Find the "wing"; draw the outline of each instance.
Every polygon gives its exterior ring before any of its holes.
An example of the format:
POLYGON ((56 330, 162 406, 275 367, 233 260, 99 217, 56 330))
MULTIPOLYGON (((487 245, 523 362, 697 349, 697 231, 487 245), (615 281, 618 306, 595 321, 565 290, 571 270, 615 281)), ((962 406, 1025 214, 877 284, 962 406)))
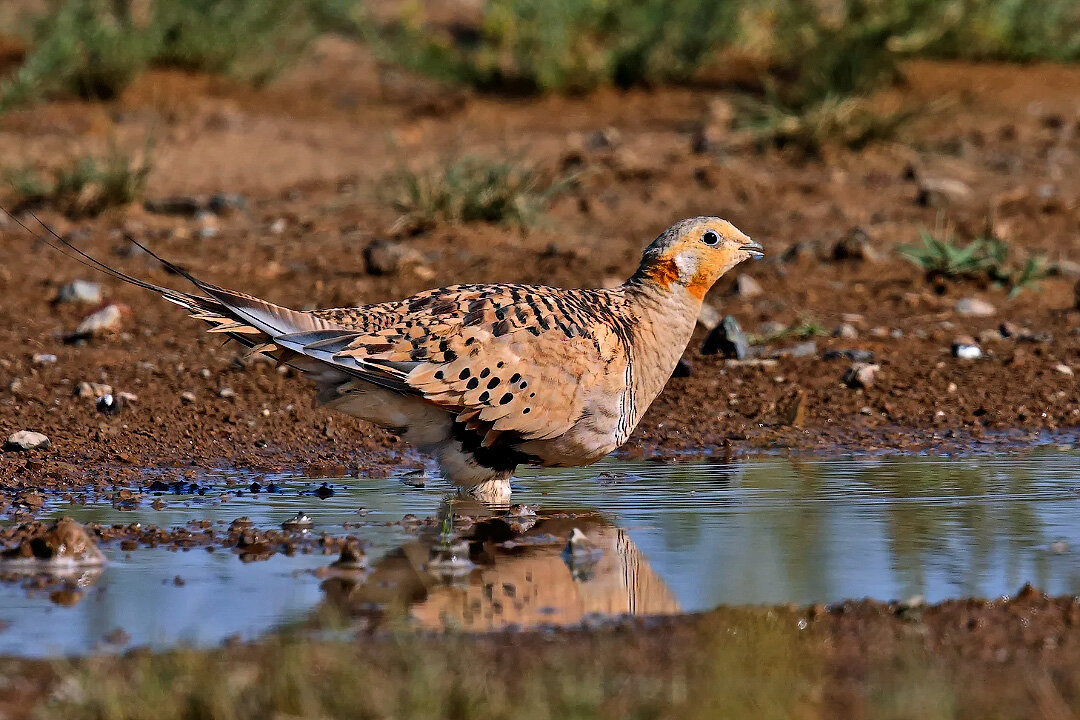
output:
POLYGON ((514 440, 546 439, 565 433, 584 415, 587 403, 585 378, 614 370, 622 375, 628 356, 629 330, 633 320, 619 294, 602 290, 572 290, 520 285, 468 285, 427 292, 402 301, 354 309, 315 311, 315 317, 349 329, 280 336, 273 340, 278 346, 341 368, 351 374, 363 373, 452 412, 467 429, 481 434, 485 446, 494 444, 506 432, 514 440))

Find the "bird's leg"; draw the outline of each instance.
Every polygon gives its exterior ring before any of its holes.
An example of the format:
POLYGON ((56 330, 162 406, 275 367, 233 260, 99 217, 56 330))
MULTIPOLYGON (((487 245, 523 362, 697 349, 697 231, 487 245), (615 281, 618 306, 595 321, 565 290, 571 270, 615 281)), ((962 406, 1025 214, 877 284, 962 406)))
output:
POLYGON ((506 472, 481 481, 466 488, 462 488, 462 494, 490 505, 508 506, 511 494, 510 480, 513 474, 506 472))

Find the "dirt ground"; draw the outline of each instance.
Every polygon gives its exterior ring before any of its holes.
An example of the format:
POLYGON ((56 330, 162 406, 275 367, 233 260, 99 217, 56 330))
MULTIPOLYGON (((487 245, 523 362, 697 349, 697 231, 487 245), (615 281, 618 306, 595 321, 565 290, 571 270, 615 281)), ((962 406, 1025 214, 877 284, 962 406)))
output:
MULTIPOLYGON (((121 269, 157 282, 178 283, 123 240, 128 233, 207 280, 300 308, 375 302, 458 281, 511 281, 576 286, 605 285, 632 273, 643 245, 676 219, 699 214, 721 214, 765 245, 768 259, 736 269, 757 280, 764 292, 752 297, 732 295, 733 278, 723 278, 706 300, 722 314, 733 314, 749 333, 767 334, 767 323, 811 324, 825 332, 810 354, 740 365, 700 353, 703 328, 687 350, 691 376, 672 379, 625 448, 629 454, 671 458, 674 451, 728 455, 755 449, 898 450, 1029 442, 1038 435, 1070 441, 1080 420, 1074 370, 1080 370, 1080 315, 1074 299, 1080 231, 1080 69, 919 63, 907 67, 905 84, 884 94, 881 103, 924 109, 898 141, 809 159, 776 149, 762 152, 725 142, 725 93, 708 87, 599 93, 582 98, 499 99, 450 90, 378 66, 361 47, 333 38, 319 43, 310 60, 263 92, 176 72, 151 72, 113 104, 57 103, 11 113, 0 120, 0 152, 9 166, 57 167, 73 157, 153 143, 148 198, 233 193, 244 196, 246 207, 208 220, 150 212, 135 204, 93 219, 69 220, 45 208, 41 217, 121 269), (463 155, 511 158, 576 181, 532 227, 443 223, 414 234, 392 206, 395 173, 405 166, 423 170, 463 155), (1062 264, 1062 272, 1011 299, 1003 289, 968 283, 932 283, 893 250, 945 222, 968 240, 989 224, 1020 259, 1038 252, 1062 264), (851 361, 825 358, 829 350, 869 350, 881 370, 870 388, 852 390, 841 381, 851 361), (369 273, 363 250, 378 238, 402 244, 411 258, 394 272, 369 273), (949 345, 961 334, 978 337, 985 356, 975 361, 951 358, 949 345), (953 306, 967 296, 989 301, 996 311, 989 317, 959 316, 953 306), (856 228, 869 238, 853 258, 838 258, 834 248, 856 228), (980 336, 1005 322, 1021 328, 1023 337, 980 336), (829 336, 846 321, 858 336, 829 336), (803 397, 798 422, 791 426, 795 397, 803 397), (708 148, 693 147, 704 128, 708 148)), ((0 226, 5 251, 0 284, 0 431, 37 430, 53 441, 48 453, 0 453, 0 482, 10 486, 125 482, 147 466, 186 468, 227 464, 260 470, 326 464, 359 473, 382 473, 420 460, 391 436, 355 420, 313 408, 306 383, 259 362, 244 361, 176 308, 64 259, 6 219, 0 226), (59 287, 76 278, 104 281, 107 301, 126 304, 122 333, 76 346, 62 341, 93 307, 49 303, 59 287), (105 416, 72 390, 86 380, 139 396, 117 415, 105 416), (55 364, 36 364, 34 354, 55 354, 55 364)), ((768 343, 766 356, 801 342, 789 336, 768 343)))

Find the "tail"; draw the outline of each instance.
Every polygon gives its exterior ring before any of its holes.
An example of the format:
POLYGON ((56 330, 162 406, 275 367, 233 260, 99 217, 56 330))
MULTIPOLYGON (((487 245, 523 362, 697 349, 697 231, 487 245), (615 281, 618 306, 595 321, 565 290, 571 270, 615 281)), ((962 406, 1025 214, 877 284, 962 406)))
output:
POLYGON ((86 253, 57 233, 30 211, 29 215, 46 233, 41 236, 5 209, 0 208, 2 212, 13 220, 28 233, 71 259, 114 278, 156 293, 166 300, 187 309, 194 318, 210 324, 209 332, 222 333, 255 352, 270 356, 280 364, 290 364, 297 359, 301 360, 298 369, 308 372, 326 370, 321 365, 313 366, 298 354, 276 344, 273 340, 284 335, 342 329, 338 325, 312 315, 273 304, 254 297, 212 285, 196 278, 185 270, 162 258, 133 238, 128 239, 168 270, 190 281, 202 294, 183 292, 144 281, 126 274, 109 266, 86 253))

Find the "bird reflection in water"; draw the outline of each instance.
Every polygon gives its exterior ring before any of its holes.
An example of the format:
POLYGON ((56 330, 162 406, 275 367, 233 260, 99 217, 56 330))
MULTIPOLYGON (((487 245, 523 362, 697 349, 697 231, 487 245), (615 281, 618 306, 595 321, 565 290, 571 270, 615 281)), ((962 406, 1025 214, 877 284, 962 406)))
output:
POLYGON ((361 619, 376 627, 406 616, 416 626, 433 629, 457 628, 473 630, 576 624, 590 618, 630 615, 663 615, 681 612, 675 597, 625 532, 595 510, 535 510, 517 505, 506 511, 459 499, 441 511, 442 527, 390 552, 365 570, 328 567, 322 585, 328 606, 346 618, 361 619))

